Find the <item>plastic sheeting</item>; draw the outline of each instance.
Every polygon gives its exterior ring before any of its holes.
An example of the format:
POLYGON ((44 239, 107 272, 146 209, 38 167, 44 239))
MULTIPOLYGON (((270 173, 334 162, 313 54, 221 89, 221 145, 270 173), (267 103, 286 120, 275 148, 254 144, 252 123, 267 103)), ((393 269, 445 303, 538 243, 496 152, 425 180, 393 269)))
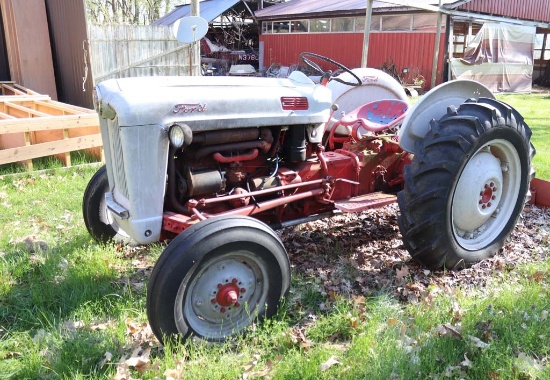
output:
POLYGON ((534 59, 535 27, 494 23, 485 23, 478 33, 468 45, 462 59, 451 59, 451 66, 453 79, 471 79, 483 83, 493 92, 530 92, 532 87, 533 63, 534 59))

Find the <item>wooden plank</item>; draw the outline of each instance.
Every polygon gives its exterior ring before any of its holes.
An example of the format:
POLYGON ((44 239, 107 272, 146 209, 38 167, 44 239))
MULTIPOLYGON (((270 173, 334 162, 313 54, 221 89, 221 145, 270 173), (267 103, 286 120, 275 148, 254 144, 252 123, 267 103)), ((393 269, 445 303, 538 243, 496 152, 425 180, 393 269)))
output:
MULTIPOLYGON (((28 148, 32 147, 31 146, 31 134, 29 133, 24 133, 25 146, 28 148)), ((26 164, 27 168, 27 170, 31 171, 33 168, 33 164, 31 159, 28 159, 23 162, 26 164)))
POLYGON ((30 117, 37 117, 35 116, 42 117, 47 117, 52 116, 46 113, 38 111, 34 109, 24 105, 13 103, 15 102, 5 102, 4 104, 11 109, 15 109, 20 111, 24 113, 25 111, 29 116, 30 117))
POLYGON ((9 163, 28 160, 35 158, 43 157, 67 152, 102 146, 101 134, 84 136, 57 141, 48 142, 34 145, 8 149, 0 150, 0 164, 4 164, 9 163))
MULTIPOLYGON (((0 87, 2 90, 2 94, 6 95, 17 96, 21 95, 22 96, 36 96, 41 94, 26 88, 12 81, 0 81, 0 87)), ((46 95, 41 95, 44 96, 46 95)))
POLYGON ((99 125, 99 119, 97 114, 87 114, 85 115, 77 115, 55 116, 25 119, 7 120, 0 120, 0 134, 29 132, 38 131, 47 131, 71 128, 98 127, 99 125))
POLYGON ((0 84, 1 86, 3 96, 4 95, 9 95, 13 96, 18 95, 24 95, 26 94, 22 91, 11 86, 12 82, 10 84, 3 82, 0 84))
POLYGON ((67 166, 71 165, 70 151, 84 149, 99 159, 103 159, 103 150, 99 130, 99 119, 97 113, 92 110, 55 101, 48 96, 39 94, 13 82, 0 82, 0 164, 15 162, 20 162, 32 170, 32 159, 47 156, 55 156, 67 166))
POLYGON ((0 119, 6 119, 15 120, 13 119, 20 120, 15 117, 7 114, 3 112, 0 112, 0 119))
MULTIPOLYGON (((69 167, 70 165, 71 167, 71 159, 70 152, 68 151, 66 152, 65 153, 63 159, 65 166, 69 167)), ((64 129, 63 132, 63 137, 65 141, 69 140, 69 131, 68 129, 64 129)))
POLYGON ((76 114, 94 114, 95 110, 88 109, 67 104, 51 100, 50 96, 44 95, 7 95, 1 96, 0 94, 0 105, 5 104, 16 104, 20 106, 46 113, 46 114, 51 115, 76 114))
POLYGON ((57 94, 54 69, 46 9, 44 0, 2 0, 2 12, 6 42, 6 47, 9 63, 11 80, 44 94, 50 95, 53 99, 57 99, 57 94))
POLYGON ((62 111, 66 113, 76 114, 79 113, 95 113, 95 111, 63 103, 59 102, 52 101, 48 102, 38 101, 35 103, 39 106, 44 107, 44 112, 48 112, 48 110, 62 111))
POLYGON ((0 95, 0 102, 11 101, 47 101, 52 99, 49 96, 45 95, 41 95, 37 94, 39 95, 0 95))

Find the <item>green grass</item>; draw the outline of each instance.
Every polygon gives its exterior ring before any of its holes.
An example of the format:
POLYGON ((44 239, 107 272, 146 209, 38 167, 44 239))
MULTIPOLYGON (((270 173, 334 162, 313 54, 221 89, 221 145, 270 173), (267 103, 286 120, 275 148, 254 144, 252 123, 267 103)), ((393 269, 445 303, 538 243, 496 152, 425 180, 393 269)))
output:
MULTIPOLYGON (((230 344, 208 345, 192 342, 160 348, 146 328, 145 284, 153 264, 164 248, 160 245, 138 248, 98 245, 88 235, 81 217, 81 199, 86 185, 98 166, 84 165, 67 169, 56 166, 51 170, 0 176, 0 379, 111 379, 125 370, 134 379, 176 378, 215 379, 269 378, 281 379, 550 379, 550 261, 499 271, 484 287, 468 289, 457 286, 446 289, 430 286, 430 295, 415 303, 404 303, 385 291, 374 292, 365 299, 344 293, 332 295, 322 294, 315 274, 293 272, 291 294, 275 318, 253 328, 247 335, 230 344), (129 358, 138 347, 150 353, 142 373, 134 367, 126 368, 117 363, 129 358), (29 235, 34 242, 42 241, 48 248, 29 250, 23 241, 29 235), (456 330, 458 335, 449 334, 444 324, 456 330)), ((533 141, 538 151, 536 162, 538 173, 549 179, 546 133, 548 116, 547 96, 508 95, 500 97, 520 110, 533 130, 533 141)))
POLYGON ((550 180, 550 160, 547 158, 550 157, 550 94, 506 94, 504 95, 498 95, 497 98, 509 104, 518 110, 524 117, 526 122, 530 127, 533 133, 531 141, 535 147, 537 152, 533 162, 536 169, 536 177, 546 180, 550 180))

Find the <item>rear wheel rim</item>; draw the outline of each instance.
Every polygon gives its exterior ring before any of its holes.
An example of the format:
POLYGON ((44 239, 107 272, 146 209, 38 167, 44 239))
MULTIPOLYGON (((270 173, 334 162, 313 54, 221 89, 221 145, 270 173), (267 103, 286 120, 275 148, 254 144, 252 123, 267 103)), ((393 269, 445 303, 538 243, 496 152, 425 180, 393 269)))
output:
POLYGON ((517 204, 521 186, 521 164, 519 155, 513 144, 506 140, 496 139, 482 146, 468 161, 461 173, 452 198, 452 230, 455 239, 463 249, 474 251, 484 248, 499 238, 513 214, 517 204))

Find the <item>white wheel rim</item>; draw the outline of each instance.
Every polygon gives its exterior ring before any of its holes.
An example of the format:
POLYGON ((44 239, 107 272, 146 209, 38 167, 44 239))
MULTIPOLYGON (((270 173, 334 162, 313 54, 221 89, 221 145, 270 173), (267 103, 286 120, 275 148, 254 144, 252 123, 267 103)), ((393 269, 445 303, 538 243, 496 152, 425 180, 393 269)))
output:
POLYGON ((176 298, 175 313, 176 324, 179 332, 184 334, 186 330, 185 323, 196 333, 206 338, 213 339, 223 339, 240 331, 251 324, 251 320, 262 313, 267 297, 269 281, 264 262, 255 255, 247 251, 236 251, 207 262, 187 286, 184 280, 181 284, 176 298), (235 295, 234 299, 230 296, 235 295))
POLYGON ((498 139, 484 145, 470 158, 461 174, 453 195, 451 216, 453 233, 456 240, 465 250, 475 251, 484 248, 493 242, 500 234, 507 224, 514 211, 518 198, 521 185, 521 162, 516 148, 507 140, 498 139))

